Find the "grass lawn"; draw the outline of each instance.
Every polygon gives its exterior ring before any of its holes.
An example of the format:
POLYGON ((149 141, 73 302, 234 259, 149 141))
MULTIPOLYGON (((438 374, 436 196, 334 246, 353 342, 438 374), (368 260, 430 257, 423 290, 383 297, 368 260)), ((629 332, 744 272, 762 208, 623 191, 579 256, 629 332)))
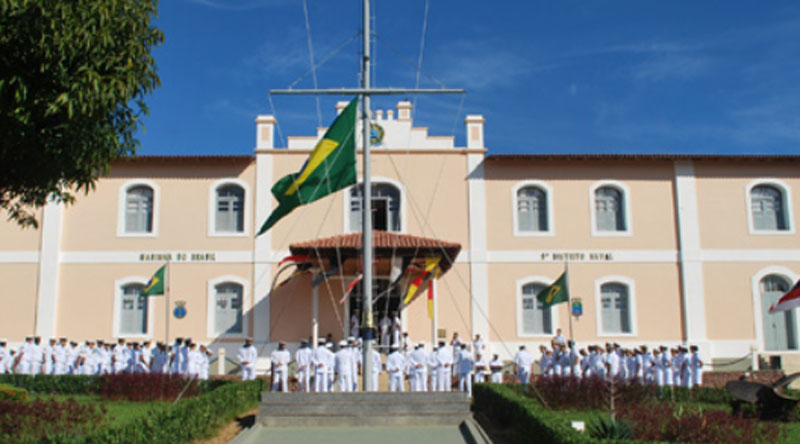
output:
POLYGON ((171 405, 173 403, 164 401, 152 402, 109 401, 101 399, 99 396, 89 395, 60 395, 30 394, 29 399, 39 399, 43 400, 52 399, 62 402, 70 399, 82 404, 96 404, 103 405, 107 409, 106 420, 108 426, 117 426, 124 425, 144 415, 151 410, 171 405))

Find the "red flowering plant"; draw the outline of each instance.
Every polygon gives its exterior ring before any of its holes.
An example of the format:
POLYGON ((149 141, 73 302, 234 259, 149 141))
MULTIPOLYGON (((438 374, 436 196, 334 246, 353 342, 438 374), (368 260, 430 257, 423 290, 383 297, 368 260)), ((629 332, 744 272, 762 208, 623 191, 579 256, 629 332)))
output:
POLYGON ((28 402, 20 402, 0 401, 0 442, 33 441, 43 441, 56 436, 69 436, 82 435, 101 425, 107 410, 102 405, 79 403, 72 400, 68 400, 61 402, 53 400, 35 400, 28 402))

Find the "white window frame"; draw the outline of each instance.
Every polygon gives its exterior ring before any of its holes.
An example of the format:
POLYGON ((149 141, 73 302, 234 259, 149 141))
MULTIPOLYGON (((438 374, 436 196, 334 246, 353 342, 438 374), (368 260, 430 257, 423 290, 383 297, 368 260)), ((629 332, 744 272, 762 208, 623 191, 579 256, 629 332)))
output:
POLYGON ((249 237, 250 233, 251 221, 250 188, 246 182, 236 178, 226 178, 215 181, 209 188, 208 215, 207 233, 208 237, 249 237), (244 193, 243 212, 244 223, 242 232, 230 232, 218 231, 216 227, 216 209, 217 189, 227 185, 235 185, 241 187, 244 193))
MULTIPOLYGON (((403 183, 396 180, 385 177, 377 176, 373 176, 370 181, 372 185, 384 183, 393 186, 399 190, 400 194, 400 206, 399 210, 400 230, 395 233, 406 234, 406 222, 406 189, 403 183)), ((358 181, 357 183, 350 186, 345 189, 343 201, 343 230, 345 234, 360 232, 352 229, 350 225, 350 215, 351 193, 352 187, 363 186, 363 181, 358 181)))
POLYGON ((554 201, 552 188, 545 182, 537 180, 525 180, 517 183, 512 189, 512 196, 513 231, 514 236, 523 237, 550 237, 555 236, 553 202, 554 201), (518 198, 518 191, 526 187, 535 187, 541 189, 546 194, 546 205, 548 229, 537 231, 523 231, 519 229, 518 198))
POLYGON ((113 325, 113 335, 114 339, 118 339, 122 338, 129 339, 153 339, 153 331, 155 308, 154 298, 163 298, 163 296, 147 296, 147 330, 145 335, 137 335, 123 334, 120 329, 121 325, 120 313, 121 309, 122 287, 131 284, 139 284, 146 286, 149 281, 149 277, 139 276, 128 276, 114 282, 115 288, 114 294, 113 313, 112 319, 113 325))
POLYGON ((523 286, 530 284, 540 284, 546 287, 555 282, 558 277, 554 278, 550 278, 545 276, 535 275, 522 278, 516 281, 516 309, 517 331, 517 337, 522 338, 544 338, 551 339, 555 336, 555 332, 560 328, 559 322, 560 314, 560 308, 562 304, 558 304, 551 306, 551 325, 554 332, 541 334, 533 333, 525 333, 523 326, 523 308, 522 304, 523 294, 523 286))
POLYGON ((160 187, 152 180, 140 178, 128 181, 121 185, 119 189, 118 203, 117 232, 117 237, 158 237, 159 219, 160 195, 160 187), (153 215, 152 228, 151 232, 126 232, 126 217, 127 195, 130 189, 138 186, 145 186, 150 187, 153 192, 153 215))
POLYGON ((245 279, 235 275, 223 275, 207 281, 207 339, 242 339, 249 336, 250 326, 250 282, 245 279), (242 334, 236 334, 229 333, 218 335, 215 330, 215 321, 214 317, 216 302, 215 295, 216 297, 215 286, 225 283, 234 283, 242 286, 242 334))
POLYGON ((591 235, 598 237, 628 237, 633 235, 633 223, 631 211, 631 202, 632 196, 629 187, 625 184, 619 181, 613 180, 603 180, 594 183, 589 189, 589 208, 591 224, 591 235), (602 187, 611 187, 617 189, 622 195, 624 207, 623 209, 626 229, 621 231, 602 231, 597 229, 595 194, 596 190, 602 187))
MULTIPOLYGON (((755 346, 758 352, 772 355, 785 354, 800 355, 800 348, 796 350, 767 351, 764 346, 763 323, 763 314, 761 308, 761 280, 768 276, 775 275, 784 278, 789 282, 790 288, 800 279, 800 275, 785 267, 781 266, 770 266, 763 268, 753 275, 751 285, 755 335, 755 346)), ((796 324, 795 331, 798 336, 797 340, 800 340, 800 309, 796 314, 795 318, 796 324)))
POLYGON ((745 197, 748 226, 748 232, 752 235, 792 235, 795 233, 791 192, 791 188, 787 184, 780 180, 775 178, 760 178, 749 182, 745 188, 745 197), (787 219, 788 229, 784 230, 768 230, 756 229, 754 225, 752 206, 752 191, 754 187, 761 186, 771 186, 778 189, 782 193, 784 210, 787 219))
POLYGON ((636 293, 634 280, 623 276, 608 275, 595 280, 595 307, 596 329, 598 337, 636 337, 638 334, 638 325, 636 305, 636 293), (627 333, 607 332, 603 331, 602 320, 602 294, 601 289, 603 285, 609 283, 618 283, 627 286, 628 294, 628 298, 631 332, 627 333))

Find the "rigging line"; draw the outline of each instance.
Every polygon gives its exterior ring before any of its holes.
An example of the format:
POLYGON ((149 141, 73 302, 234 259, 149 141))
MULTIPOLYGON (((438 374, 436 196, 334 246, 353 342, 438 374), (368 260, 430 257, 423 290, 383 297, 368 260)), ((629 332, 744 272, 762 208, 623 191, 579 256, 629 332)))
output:
POLYGON ((336 48, 330 52, 324 57, 316 64, 311 66, 313 68, 306 72, 294 81, 288 85, 287 89, 292 89, 299 83, 311 74, 314 70, 319 68, 323 65, 339 52, 343 49, 351 42, 358 37, 363 33, 359 31, 346 40, 336 48))
POLYGON ((278 134, 280 143, 284 146, 288 148, 288 145, 284 139, 280 124, 277 115, 277 111, 274 105, 271 95, 268 95, 268 98, 272 114, 275 120, 275 124, 278 134))
MULTIPOLYGON (((380 42, 384 44, 393 52, 400 57, 410 66, 416 70, 417 66, 414 61, 409 58, 399 50, 395 47, 387 40, 383 39, 379 34, 375 34, 375 39, 380 42)), ((431 75, 423 70, 421 70, 421 74, 442 88, 446 87, 443 83, 431 75)))
MULTIPOLYGON (((416 77, 415 89, 418 89, 420 84, 420 78, 422 67, 426 36, 429 11, 429 0, 425 0, 425 6, 423 23, 421 35, 419 52, 416 77)), ((412 106, 412 121, 415 114, 418 96, 418 94, 414 94, 414 98, 412 106)))
MULTIPOLYGON (((318 89, 318 83, 315 65, 311 30, 307 4, 307 0, 303 0, 303 9, 306 29, 310 63, 312 73, 313 85, 314 89, 318 89)), ((322 127, 322 121, 319 95, 315 95, 316 107, 318 122, 318 127, 322 127)))

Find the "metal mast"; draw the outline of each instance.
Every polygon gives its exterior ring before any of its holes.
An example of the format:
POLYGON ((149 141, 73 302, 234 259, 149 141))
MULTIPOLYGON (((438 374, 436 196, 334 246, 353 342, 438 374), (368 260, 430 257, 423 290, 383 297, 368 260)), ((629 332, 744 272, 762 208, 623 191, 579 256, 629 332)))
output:
POLYGON ((362 315, 363 334, 362 385, 364 391, 377 390, 377 387, 370 387, 372 370, 371 352, 375 338, 375 333, 372 307, 373 241, 371 191, 370 158, 370 96, 368 92, 370 85, 370 46, 371 40, 370 17, 370 0, 363 0, 363 54, 361 68, 361 81, 362 87, 365 91, 362 95, 362 147, 363 151, 362 220, 362 235, 363 261, 362 298, 363 302, 362 315))
POLYGON ((370 15, 370 0, 363 0, 363 50, 361 68, 361 88, 305 89, 269 90, 270 94, 281 95, 360 95, 362 106, 361 124, 362 128, 363 167, 362 192, 362 226, 363 270, 362 287, 363 291, 362 328, 363 349, 362 384, 364 391, 377 390, 377 387, 371 387, 371 379, 372 369, 371 352, 375 339, 375 329, 372 310, 373 264, 373 242, 370 161, 370 95, 465 93, 464 89, 388 88, 372 88, 370 81, 370 50, 371 38, 370 15))

